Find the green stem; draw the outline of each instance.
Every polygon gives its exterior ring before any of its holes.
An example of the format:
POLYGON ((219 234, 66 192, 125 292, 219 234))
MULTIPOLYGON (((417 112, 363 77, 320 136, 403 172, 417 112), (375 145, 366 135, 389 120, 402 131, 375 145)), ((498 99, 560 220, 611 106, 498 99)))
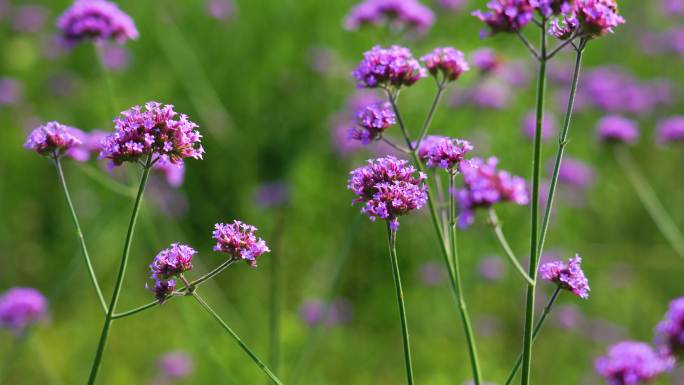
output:
POLYGON ((394 282, 395 286, 400 318, 402 333, 405 364, 406 373, 408 385, 414 385, 413 371, 410 348, 408 325, 401 280, 396 249, 396 230, 392 230, 389 220, 387 224, 388 237, 390 260, 392 268, 394 282))
POLYGON ((96 294, 105 315, 108 311, 107 305, 99 285, 87 248, 82 230, 67 186, 60 159, 59 157, 55 157, 54 161, 57 172, 60 185, 64 193, 73 222, 76 229, 76 234, 79 240, 79 244, 86 264, 91 281, 96 293, 96 294))
MULTIPOLYGON (((537 95, 536 108, 536 128, 534 141, 532 195, 530 220, 531 224, 530 235, 530 259, 528 273, 529 277, 536 283, 538 259, 539 221, 539 198, 541 167, 541 138, 546 85, 547 55, 547 41, 546 18, 542 16, 541 27, 541 36, 540 53, 537 95)), ((523 356, 521 385, 530 385, 532 348, 532 339, 534 320, 534 309, 536 284, 527 287, 525 321, 523 343, 523 356)))
POLYGON ((651 217, 662 234, 680 257, 684 258, 684 237, 674 221, 672 219, 663 205, 658 198, 656 193, 643 175, 639 170, 637 165, 632 158, 628 149, 616 146, 614 153, 615 157, 636 193, 641 202, 651 217))
MULTIPOLYGON (((547 317, 550 313, 552 307, 561 291, 561 287, 558 285, 552 296, 545 307, 535 327, 533 334, 533 341, 537 337, 547 317)), ((515 377, 522 363, 522 355, 519 355, 515 365, 514 366, 504 384, 505 385, 510 385, 515 377)))
POLYGON ((200 304, 202 308, 208 312, 235 340, 248 356, 253 360, 256 365, 266 373, 273 382, 279 385, 283 384, 278 378, 255 354, 213 309, 205 302, 203 298, 199 296, 197 292, 193 291, 190 295, 200 304))
POLYGON ((497 238, 510 262, 523 279, 530 285, 534 285, 534 282, 527 274, 515 255, 506 238, 503 232, 501 224, 497 215, 494 209, 490 207, 489 212, 489 221, 494 231, 497 238))
POLYGON ((129 256, 134 232, 143 195, 151 168, 152 160, 152 155, 148 155, 142 175, 137 195, 134 203, 133 210, 130 220, 124 245, 122 257, 112 296, 99 341, 96 353, 91 369, 88 385, 92 385, 95 383, 101 364, 111 325, 119 298, 125 274, 129 256))
POLYGON ((424 122, 418 138, 414 147, 409 147, 413 150, 417 150, 420 146, 421 143, 427 134, 428 130, 430 126, 435 113, 437 107, 446 88, 446 79, 440 82, 436 80, 438 89, 427 116, 424 122))

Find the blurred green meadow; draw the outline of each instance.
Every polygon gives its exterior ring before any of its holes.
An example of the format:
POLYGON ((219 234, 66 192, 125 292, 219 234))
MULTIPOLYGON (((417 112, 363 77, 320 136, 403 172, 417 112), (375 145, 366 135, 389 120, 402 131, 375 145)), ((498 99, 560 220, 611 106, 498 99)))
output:
MULTIPOLYGON (((204 1, 157 0, 117 2, 136 22, 141 38, 124 46, 127 65, 102 71, 90 43, 62 53, 53 41, 56 17, 71 4, 64 0, 9 1, 9 10, 0 13, 0 76, 19 80, 22 90, 20 100, 0 107, 0 291, 13 286, 34 286, 49 298, 49 317, 19 342, 11 332, 0 331, 1 384, 79 384, 87 377, 103 320, 51 162, 22 147, 29 129, 53 119, 86 130, 112 130, 112 119, 123 109, 152 100, 174 105, 200 125, 206 154, 203 161, 186 161, 185 181, 178 191, 165 186, 159 174, 146 196, 118 309, 129 309, 154 299, 145 288, 153 255, 175 241, 197 248, 192 278, 223 262, 222 256, 212 251, 212 224, 240 219, 255 225, 272 250, 254 269, 239 263, 200 289, 210 303, 264 360, 271 361, 269 338, 270 274, 275 260, 282 283, 281 342, 277 372, 286 385, 404 384, 400 332, 384 227, 360 215, 346 186, 348 172, 375 154, 361 150, 341 155, 334 145, 333 116, 343 110, 356 85, 349 73, 372 45, 403 44, 419 56, 438 46, 451 45, 469 54, 480 47, 491 47, 507 61, 519 63, 531 78, 526 84, 512 87, 509 105, 499 111, 471 106, 448 107, 449 100, 478 82, 476 71, 470 71, 453 85, 435 117, 431 132, 472 140, 477 156, 497 155, 503 169, 530 178, 532 147, 521 131, 521 122, 534 106, 535 65, 514 35, 479 39, 480 22, 469 14, 485 1, 471 0, 463 9, 451 12, 425 1, 436 13, 436 23, 424 37, 396 36, 379 27, 346 32, 341 23, 354 0, 236 0, 233 14, 221 20, 208 15, 204 1), (302 316, 303 305, 332 298, 345 303, 341 322, 310 325, 302 316), (12 10, 27 5, 42 6, 44 23, 34 30, 21 29, 12 10), (287 185, 287 203, 265 208, 256 197, 266 182, 287 185)), ((593 372, 593 362, 610 344, 623 339, 649 341, 670 300, 684 294, 684 263, 654 225, 609 149, 597 143, 594 128, 603 111, 587 107, 573 118, 567 155, 591 165, 595 179, 578 200, 558 199, 545 249, 565 259, 579 252, 593 291, 587 301, 563 294, 556 308, 571 315, 550 320, 535 344, 533 370, 535 384, 579 385, 603 383, 593 372)), ((167 351, 184 351, 194 360, 194 372, 177 384, 257 384, 268 380, 227 335, 189 298, 180 298, 114 324, 99 380, 100 385, 149 384, 158 376, 157 359, 167 351)), ((684 148, 657 146, 653 129, 660 118, 682 113, 683 58, 674 53, 645 54, 642 40, 646 33, 663 33, 684 20, 661 12, 658 2, 620 1, 627 23, 610 36, 591 42, 586 51, 584 71, 601 66, 618 66, 642 81, 662 81, 673 90, 668 102, 648 113, 626 113, 640 123, 641 139, 629 151, 677 224, 684 229, 684 148)), ((471 379, 462 330, 445 275, 440 277, 442 260, 426 209, 402 220, 398 238, 398 253, 404 282, 417 382, 423 385, 461 384, 471 379)), ((521 349, 525 286, 508 264, 482 212, 472 228, 459 232, 465 295, 474 320, 485 380, 501 384, 521 349), (493 280, 482 276, 482 261, 498 255, 503 271, 493 280)), ((120 189, 137 179, 137 168, 126 166, 112 177, 95 161, 85 164, 64 160, 65 171, 97 273, 109 300, 133 199, 120 189)), ((528 253, 529 208, 506 204, 498 209, 508 239, 522 261, 528 253)), ((414 136, 432 101, 435 85, 427 78, 402 93, 400 105, 414 136)), ((559 120, 562 110, 552 97, 568 87, 550 82, 548 108, 559 120)), ((684 384, 684 372, 663 376, 657 384, 684 384)), ((556 139, 544 144, 545 169, 556 151, 556 139)), ((570 71, 572 55, 566 51, 553 66, 570 71)), ((552 284, 540 284, 541 298, 553 292, 552 284)))

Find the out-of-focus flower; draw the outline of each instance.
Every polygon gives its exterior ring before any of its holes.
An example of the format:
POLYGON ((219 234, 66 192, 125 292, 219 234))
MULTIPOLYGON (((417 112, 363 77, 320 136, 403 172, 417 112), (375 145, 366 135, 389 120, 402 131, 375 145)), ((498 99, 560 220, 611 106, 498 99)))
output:
POLYGON ((609 385, 637 385, 647 383, 662 373, 671 369, 674 363, 672 360, 661 357, 646 343, 633 341, 623 341, 610 347, 606 356, 599 357, 595 363, 596 372, 607 380, 609 385))
POLYGON ((24 145, 25 148, 36 152, 41 155, 48 156, 60 156, 81 144, 81 142, 74 133, 75 129, 54 121, 45 124, 34 129, 29 135, 24 145))
POLYGON ((170 162, 168 156, 163 156, 159 157, 158 161, 153 165, 152 169, 160 172, 164 174, 167 184, 172 187, 177 188, 181 186, 184 180, 185 172, 185 165, 182 163, 173 164, 175 163, 170 162))
POLYGON ((543 264, 539 267, 539 273, 542 278, 548 281, 556 283, 563 289, 571 292, 577 296, 584 299, 588 298, 590 289, 588 281, 581 268, 581 257, 577 255, 573 258, 571 258, 567 264, 562 261, 556 261, 543 264))
POLYGON ((680 142, 684 141, 684 116, 674 116, 665 119, 658 122, 656 132, 657 137, 656 139, 657 143, 664 145, 673 142, 680 142))
POLYGON ((285 181, 275 181, 264 183, 258 186, 254 193, 254 199, 256 204, 260 207, 265 209, 284 205, 289 201, 291 192, 290 187, 285 181))
POLYGON ((156 280, 165 280, 179 275, 187 271, 192 269, 192 258, 197 252, 192 248, 186 245, 178 243, 173 243, 170 247, 159 252, 154 258, 153 262, 149 265, 151 273, 151 277, 156 280))
POLYGON ((684 15, 684 0, 661 0, 661 4, 663 9, 667 15, 684 15))
POLYGON ((434 261, 430 262, 427 262, 421 265, 419 272, 419 276, 420 280, 423 284, 427 286, 432 287, 436 286, 443 282, 445 277, 445 272, 442 264, 434 261))
POLYGON ((335 326, 349 322, 352 316, 352 305, 347 299, 341 298, 335 298, 327 306, 324 301, 317 299, 310 299, 303 302, 299 309, 299 313, 304 322, 310 326, 314 326, 322 323, 326 326, 330 327, 335 326))
POLYGON ((194 363, 191 357, 186 353, 179 351, 174 351, 163 354, 159 359, 157 363, 161 376, 172 379, 180 379, 188 376, 194 371, 194 363))
POLYGON ((437 0, 437 3, 442 9, 450 11, 458 11, 462 9, 467 5, 468 1, 466 0, 437 0))
POLYGON ((420 66, 419 62, 413 58, 409 49, 394 45, 389 48, 383 48, 379 46, 375 46, 371 50, 364 53, 364 58, 351 74, 358 80, 358 88, 396 87, 411 86, 421 78, 426 77, 426 70, 420 66))
POLYGON ((575 305, 560 305, 555 307, 552 313, 553 315, 553 322, 557 327, 568 330, 576 330, 581 329, 584 325, 585 317, 581 310, 575 305))
POLYGON ((464 54, 460 51, 452 47, 446 47, 442 48, 437 48, 428 54, 420 58, 425 64, 430 73, 437 78, 440 73, 443 79, 450 81, 454 81, 459 78, 462 73, 471 69, 465 59, 464 54))
POLYGON ((227 224, 219 223, 215 224, 215 229, 213 232, 213 237, 217 242, 214 248, 215 251, 228 254, 234 259, 240 259, 245 261, 252 267, 257 267, 257 258, 270 251, 263 239, 259 238, 254 234, 257 228, 253 226, 234 219, 232 223, 227 224))
POLYGON ((610 115, 604 117, 598 122, 596 130, 599 141, 606 143, 623 143, 632 144, 639 138, 639 131, 635 122, 622 116, 616 115, 610 115))
POLYGON ((459 139, 449 138, 441 138, 433 143, 426 155, 426 166, 432 168, 442 168, 452 173, 458 172, 462 164, 466 162, 465 157, 467 153, 473 150, 473 146, 468 141, 459 139))
POLYGON ((485 74, 489 74, 495 71, 503 64, 503 60, 499 57, 493 49, 486 47, 475 50, 471 55, 471 60, 473 64, 481 73, 485 74))
POLYGON ((20 333, 28 326, 43 319, 45 317, 47 309, 47 301, 41 292, 35 289, 26 287, 13 287, 0 296, 0 327, 8 329, 16 333, 20 333))
POLYGON ((129 66, 131 57, 130 51, 125 47, 117 45, 111 44, 105 44, 101 52, 101 58, 103 63, 106 68, 112 71, 120 71, 125 70, 129 66))
POLYGON ((534 13, 534 9, 528 0, 492 0, 487 3, 488 11, 483 12, 478 9, 471 14, 487 24, 488 28, 481 31, 481 37, 486 37, 501 32, 515 33, 519 31, 533 19, 534 13))
POLYGON ((465 188, 458 190, 454 194, 461 210, 458 219, 458 223, 461 228, 466 228, 474 222, 474 211, 478 208, 486 208, 498 203, 513 202, 519 205, 525 205, 530 201, 525 180, 520 177, 511 175, 509 172, 497 169, 498 159, 490 156, 486 161, 480 158, 474 158, 467 164, 463 164, 461 171, 463 175, 465 188))
MULTIPOLYGON (((594 180, 594 171, 588 164, 578 159, 569 157, 565 157, 561 165, 559 172, 558 181, 571 186, 584 189, 590 186, 594 180)), ((553 160, 549 165, 549 169, 552 170, 554 166, 553 160)))
POLYGON ((479 84, 470 89, 467 96, 469 97, 468 101, 476 107, 488 109, 501 110, 509 106, 512 95, 511 90, 508 85, 494 79, 490 79, 479 84))
POLYGON ((501 65, 496 72, 496 76, 514 88, 524 88, 529 84, 531 77, 529 70, 529 64, 522 61, 510 60, 501 65))
POLYGON ((145 285, 147 289, 154 293, 155 297, 159 304, 163 304, 166 299, 173 293, 176 287, 176 280, 172 279, 168 280, 164 280, 156 279, 151 287, 147 284, 145 285))
POLYGON ((669 308, 662 321, 656 326, 656 340, 658 347, 663 353, 677 357, 684 358, 684 297, 680 297, 670 302, 669 308))
POLYGON ((529 0, 530 4, 543 15, 547 17, 555 14, 557 15, 571 12, 573 8, 573 0, 529 0))
POLYGON ((481 277, 488 281, 497 281, 502 280, 506 273, 506 267, 499 256, 490 256, 482 259, 479 265, 478 270, 481 277))
POLYGON ((427 201, 427 187, 423 181, 428 177, 422 173, 415 177, 416 169, 407 162, 391 156, 368 161, 366 166, 360 167, 350 172, 347 188, 358 196, 352 203, 364 203, 361 212, 367 215, 372 220, 379 218, 387 220, 392 230, 396 231, 399 225, 398 218, 422 207, 427 201))
POLYGON ((12 17, 12 25, 14 30, 18 32, 29 33, 36 33, 41 31, 45 25, 48 16, 48 12, 46 8, 39 5, 22 5, 15 8, 12 17))
MULTIPOLYGON (((556 120, 555 116, 554 116, 549 113, 545 113, 542 120, 542 125, 541 136, 542 140, 546 141, 552 138, 555 134, 557 130, 556 120)), ((530 111, 523 120, 522 125, 522 131, 525 137, 532 139, 534 138, 536 130, 536 114, 534 111, 530 111)))
POLYGON ((225 21, 231 19, 235 14, 236 10, 236 6, 233 0, 206 0, 206 8, 208 15, 217 20, 225 21))
POLYGON ((388 102, 380 102, 368 105, 356 112, 355 121, 358 127, 351 128, 349 132, 352 139, 361 141, 363 144, 367 144, 374 140, 381 138, 384 131, 396 123, 396 116, 390 103, 388 102))
POLYGON ((0 77, 0 106, 10 106, 15 105, 21 102, 23 94, 23 89, 22 85, 20 81, 16 79, 7 77, 0 77))
POLYGON ((83 41, 90 41, 101 42, 111 40, 121 43, 131 39, 135 40, 140 35, 131 17, 119 9, 115 3, 104 0, 76 0, 73 5, 61 15, 57 23, 63 37, 68 44, 73 45, 83 41))
POLYGON ((434 24, 434 15, 430 8, 426 7, 416 0, 363 0, 362 2, 353 7, 345 19, 344 24, 345 28, 349 30, 356 30, 360 27, 367 25, 379 25, 387 23, 394 28, 402 29, 406 28, 415 30, 422 33, 428 30, 434 24))

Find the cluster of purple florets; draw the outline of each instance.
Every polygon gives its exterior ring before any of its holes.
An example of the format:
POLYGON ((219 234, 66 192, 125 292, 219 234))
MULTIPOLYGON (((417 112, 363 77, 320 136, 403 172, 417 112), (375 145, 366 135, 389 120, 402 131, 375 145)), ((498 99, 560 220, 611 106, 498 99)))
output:
POLYGON ((574 15, 579 21, 581 34, 586 34, 592 37, 602 36, 608 33, 612 33, 614 28, 621 24, 625 23, 625 19, 619 15, 617 3, 615 0, 576 0, 575 6, 573 10, 574 15))
POLYGON ((104 139, 102 143, 103 148, 100 156, 111 160, 114 165, 120 165, 126 161, 139 162, 149 156, 155 159, 164 156, 168 157, 168 161, 174 164, 181 164, 185 158, 201 159, 204 151, 200 143, 202 135, 195 129, 199 126, 188 119, 188 115, 175 113, 172 105, 165 105, 155 102, 147 102, 144 108, 136 106, 122 113, 120 117, 115 120, 115 132, 104 139))
POLYGON ((366 106, 357 112, 355 117, 355 121, 358 126, 350 129, 350 138, 361 141, 363 144, 367 144, 374 140, 381 138, 384 131, 396 123, 396 116, 390 103, 386 102, 378 102, 366 106))
POLYGON ((671 142, 684 142, 684 116, 675 116, 663 120, 658 123, 656 131, 657 135, 656 139, 659 144, 664 145, 671 142))
POLYGON ((347 187, 358 196, 352 203, 365 203, 361 211, 372 220, 379 218, 387 220, 392 230, 396 230, 399 226, 398 217, 405 215, 414 210, 419 209, 427 202, 427 188, 424 182, 427 177, 422 173, 415 175, 416 169, 406 161, 390 156, 368 161, 367 165, 351 171, 347 187))
POLYGON ((349 30, 354 30, 366 25, 379 25, 387 22, 393 27, 414 29, 419 32, 424 32, 432 26, 434 22, 434 14, 430 9, 416 0, 365 0, 352 8, 345 20, 344 25, 349 30))
POLYGON ((364 58, 351 74, 358 80, 358 88, 383 88, 408 86, 412 85, 422 78, 426 76, 427 72, 413 56, 408 48, 394 45, 388 48, 383 48, 380 46, 375 46, 371 50, 364 53, 364 58))
POLYGON ((534 15, 534 9, 529 0, 493 0, 487 3, 488 11, 483 12, 479 10, 473 12, 473 15, 488 25, 489 30, 482 30, 481 36, 491 35, 502 32, 514 33, 519 31, 533 19, 534 15))
POLYGON ((445 47, 441 48, 436 48, 431 52, 421 58, 430 73, 436 77, 441 74, 444 80, 453 81, 459 78, 462 73, 469 70, 470 68, 462 52, 452 47, 445 47))
POLYGON ((150 265, 151 277, 156 280, 163 279, 165 280, 179 275, 187 271, 192 269, 192 258, 197 252, 192 248, 184 244, 174 243, 170 247, 159 252, 155 257, 153 261, 150 265))
POLYGON ((663 356, 654 351, 652 347, 646 343, 634 341, 624 341, 612 346, 609 350, 607 355, 597 359, 595 364, 596 372, 607 380, 609 385, 637 385, 649 382, 662 373, 669 370, 673 367, 674 362, 671 358, 663 356))
POLYGON ((220 223, 216 224, 213 233, 213 237, 217 242, 213 249, 216 251, 229 254, 232 258, 246 261, 251 267, 257 267, 257 258, 270 251, 263 239, 259 238, 254 234, 257 228, 253 226, 234 219, 232 223, 226 224, 220 223))
POLYGON ((104 0, 78 0, 62 14, 57 23, 65 41, 71 45, 84 41, 91 41, 100 42, 112 40, 122 44, 130 39, 137 39, 139 35, 136 27, 130 16, 120 10, 115 3, 104 0))
POLYGON ((430 145, 424 155, 424 159, 427 167, 445 169, 452 173, 458 172, 462 164, 466 161, 465 156, 474 148, 469 142, 465 140, 443 137, 436 139, 432 139, 430 145))
POLYGON ((47 301, 43 294, 36 289, 25 287, 15 287, 6 291, 0 298, 0 327, 8 329, 15 333, 20 333, 28 326, 44 318, 47 310, 47 301))
POLYGON ((67 126, 57 122, 53 121, 38 127, 30 133, 24 145, 25 149, 33 150, 41 155, 57 157, 75 149, 83 143, 79 140, 77 131, 75 128, 67 126))
POLYGON ((604 117, 598 122, 596 130, 599 140, 606 143, 623 143, 632 144, 639 138, 639 130, 636 123, 632 120, 618 115, 610 115, 605 117, 604 117))
POLYGON ((659 348, 660 352, 668 356, 684 358, 684 296, 674 300, 670 303, 669 308, 663 320, 656 326, 656 342, 659 348))
POLYGON ((584 299, 588 299, 590 289, 588 281, 581 267, 581 257, 577 255, 566 263, 562 261, 555 261, 542 264, 539 268, 539 273, 542 278, 546 280, 557 284, 562 289, 567 290, 579 297, 584 299))

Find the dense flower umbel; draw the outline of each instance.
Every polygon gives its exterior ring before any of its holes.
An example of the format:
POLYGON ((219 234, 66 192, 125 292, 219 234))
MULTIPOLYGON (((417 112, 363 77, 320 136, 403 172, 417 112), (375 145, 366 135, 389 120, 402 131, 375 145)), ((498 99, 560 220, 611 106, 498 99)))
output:
POLYGON ((19 287, 15 287, 6 291, 0 298, 0 327, 7 328, 15 332, 20 332, 27 326, 40 320, 45 316, 47 307, 47 300, 38 290, 31 288, 19 287))
POLYGON ((632 144, 638 139, 639 135, 638 127, 634 121, 618 115, 611 115, 603 118, 598 122, 596 130, 599 140, 608 143, 623 143, 632 144))
POLYGON ((176 280, 172 279, 168 280, 163 280, 157 279, 152 287, 149 287, 146 283, 146 288, 154 293, 157 300, 161 305, 175 290, 176 286, 176 280))
POLYGON ((469 70, 470 68, 464 57, 464 54, 460 51, 452 47, 446 47, 442 48, 436 48, 428 54, 420 58, 425 64, 429 72, 436 77, 441 74, 445 80, 452 81, 456 80, 464 72, 469 70))
POLYGON ((637 385, 647 383, 662 373, 672 368, 673 364, 672 360, 659 356, 647 343, 632 341, 623 341, 610 347, 607 355, 597 359, 595 363, 596 372, 607 380, 608 385, 637 385))
POLYGON ((425 174, 420 173, 415 177, 416 169, 406 161, 390 156, 368 161, 366 166, 360 167, 350 172, 350 176, 347 187, 358 196, 352 203, 365 203, 361 211, 372 220, 379 218, 387 220, 394 231, 399 227, 398 217, 407 214, 413 210, 420 209, 427 201, 427 187, 424 182, 426 178, 425 174))
POLYGON ((434 15, 430 9, 415 0, 366 0, 354 6, 346 18, 344 24, 348 30, 355 30, 364 25, 379 25, 387 22, 393 27, 414 29, 419 32, 424 32, 432 26, 434 22, 434 15))
POLYGON ((493 156, 486 160, 479 158, 474 158, 460 168, 464 178, 465 188, 453 192, 461 210, 458 220, 460 228, 465 228, 474 222, 474 211, 481 207, 488 207, 501 202, 513 202, 520 205, 526 205, 529 201, 529 194, 527 190, 526 182, 523 178, 511 175, 509 172, 497 169, 498 159, 493 156))
POLYGON ((590 289, 588 281, 581 268, 581 257, 577 255, 573 258, 571 258, 567 264, 562 261, 555 261, 542 264, 539 268, 539 273, 542 278, 548 281, 558 284, 562 289, 570 291, 579 297, 584 299, 588 298, 590 289))
POLYGON ((625 19, 618 14, 618 7, 615 0, 576 0, 574 11, 579 23, 581 29, 580 32, 591 37, 598 37, 613 32, 613 28, 621 24, 625 23, 625 19))
POLYGON ((426 71, 412 55, 409 49, 395 45, 388 48, 383 48, 380 46, 375 46, 371 50, 364 53, 364 58, 351 74, 358 80, 358 88, 396 87, 409 86, 414 84, 421 78, 426 77, 426 71))
POLYGON ((675 355, 684 360, 684 297, 680 297, 670 302, 669 308, 663 320, 656 326, 656 341, 660 350, 669 355, 675 355))
POLYGON ((24 145, 26 149, 32 150, 42 155, 51 156, 59 156, 83 143, 76 136, 73 128, 54 121, 45 124, 34 129, 29 135, 24 145))
POLYGON ((663 120, 658 123, 656 131, 657 137, 656 139, 659 144, 663 145, 672 142, 684 142, 684 116, 675 116, 663 120))
POLYGON ((390 103, 386 102, 378 102, 369 105, 363 108, 356 113, 355 121, 359 127, 351 128, 350 135, 351 139, 359 140, 366 145, 371 141, 380 138, 385 130, 396 123, 396 116, 390 103))
POLYGON ((151 277, 154 279, 167 279, 178 275, 184 272, 192 269, 192 258, 197 252, 192 248, 184 244, 174 243, 170 247, 159 252, 155 257, 153 261, 149 266, 152 274, 151 277))
POLYGON ((98 42, 113 40, 119 43, 123 43, 130 39, 137 39, 139 35, 133 20, 125 13, 121 11, 115 3, 104 0, 76 0, 73 5, 62 14, 57 23, 58 27, 67 43, 73 44, 90 40, 98 42))
POLYGON ((501 32, 518 32, 533 19, 534 13, 534 9, 528 0, 492 0, 487 3, 488 11, 484 12, 477 10, 471 14, 484 22, 488 25, 490 31, 484 30, 480 33, 484 37, 501 32))
POLYGON ((429 150, 426 157, 427 158, 426 165, 432 168, 442 168, 450 171, 451 172, 458 172, 461 164, 465 161, 466 154, 474 148, 468 141, 459 139, 447 138, 442 138, 434 143, 429 150))
POLYGON ((102 144, 103 148, 100 157, 111 159, 114 165, 119 165, 127 161, 137 162, 148 156, 156 157, 167 156, 169 161, 174 164, 182 163, 184 158, 190 157, 196 159, 201 159, 204 151, 200 143, 201 139, 200 133, 194 129, 199 126, 188 119, 188 115, 175 113, 172 105, 165 105, 155 102, 147 102, 144 108, 135 106, 128 110, 121 113, 120 117, 115 120, 115 132, 104 139, 102 144))
POLYGON ((218 242, 214 247, 215 251, 221 252, 229 254, 232 258, 244 260, 252 267, 257 267, 257 258, 265 253, 270 252, 264 240, 254 235, 257 228, 234 219, 233 223, 227 224, 219 223, 215 224, 215 229, 213 233, 213 238, 218 242))

